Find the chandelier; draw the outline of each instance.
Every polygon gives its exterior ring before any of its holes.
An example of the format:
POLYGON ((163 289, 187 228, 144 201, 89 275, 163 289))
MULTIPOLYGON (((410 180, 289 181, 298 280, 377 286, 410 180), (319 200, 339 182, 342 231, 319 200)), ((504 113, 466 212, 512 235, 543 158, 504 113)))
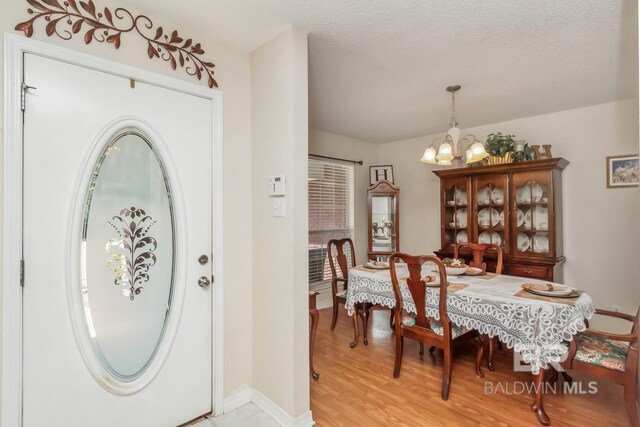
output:
POLYGON ((483 144, 470 134, 460 137, 462 133, 455 116, 455 93, 462 88, 460 85, 446 86, 446 91, 450 92, 452 97, 452 114, 450 122, 450 128, 443 140, 438 137, 425 151, 420 161, 429 164, 434 164, 444 166, 462 166, 462 156, 461 152, 465 151, 465 162, 467 165, 478 162, 489 156, 485 149, 483 144), (437 150, 434 143, 440 144, 437 150), (466 150, 461 149, 466 146, 466 150))

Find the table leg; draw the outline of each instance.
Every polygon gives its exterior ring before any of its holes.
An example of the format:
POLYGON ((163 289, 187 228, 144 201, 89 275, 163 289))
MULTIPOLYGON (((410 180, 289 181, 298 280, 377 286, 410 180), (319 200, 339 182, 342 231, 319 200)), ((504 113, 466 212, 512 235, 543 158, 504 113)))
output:
POLYGON ((353 348, 357 345, 359 338, 358 316, 358 310, 355 306, 354 308, 354 312, 352 316, 354 328, 354 340, 350 345, 351 348, 353 348))
POLYGON ((484 335, 486 338, 488 342, 488 346, 487 365, 489 370, 493 372, 495 370, 493 364, 493 355, 498 343, 498 338, 496 337, 489 337, 488 335, 484 335))
POLYGON ((367 303, 364 303, 363 306, 362 316, 363 332, 363 341, 364 345, 368 345, 368 339, 367 335, 368 329, 368 322, 370 309, 371 305, 367 303))
POLYGON ((314 366, 313 359, 314 347, 319 317, 319 311, 314 308, 309 310, 310 318, 311 316, 310 335, 310 343, 309 356, 310 362, 309 362, 311 374, 314 380, 319 380, 319 373, 315 371, 314 366))
POLYGON ((545 411, 543 405, 544 378, 547 370, 541 368, 538 374, 533 374, 534 383, 534 387, 536 394, 534 403, 531 406, 532 411, 536 412, 537 419, 541 424, 545 426, 550 425, 551 421, 549 417, 545 411))

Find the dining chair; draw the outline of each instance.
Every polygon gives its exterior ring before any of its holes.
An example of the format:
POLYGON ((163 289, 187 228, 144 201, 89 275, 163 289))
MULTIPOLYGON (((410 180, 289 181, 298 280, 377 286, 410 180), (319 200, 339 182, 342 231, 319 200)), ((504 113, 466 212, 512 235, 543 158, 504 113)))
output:
POLYGON ((479 268, 486 272, 486 263, 484 259, 485 252, 491 249, 495 250, 497 257, 495 272, 497 274, 502 274, 503 252, 499 245, 495 244, 482 244, 467 242, 457 243, 454 248, 454 258, 458 258, 461 247, 467 247, 471 251, 472 259, 469 263, 469 266, 479 268))
MULTIPOLYGON (((349 238, 330 240, 327 245, 327 250, 332 277, 331 284, 333 307, 333 315, 331 325, 331 330, 334 331, 337 320, 339 304, 345 305, 346 301, 348 285, 348 270, 356 265, 355 260, 355 253, 353 241, 349 238), (348 249, 350 261, 348 260, 345 248, 348 249)), ((354 316, 362 318, 363 330, 363 341, 366 346, 368 342, 367 330, 370 311, 373 304, 369 303, 358 303, 354 305, 355 312, 354 316)), ((351 345, 353 348, 357 343, 357 333, 356 337, 351 345)))
POLYGON ((631 425, 635 427, 640 426, 636 402, 639 396, 640 387, 638 380, 640 306, 634 316, 618 312, 596 309, 595 314, 627 320, 632 323, 631 333, 627 334, 616 334, 597 330, 590 328, 576 335, 569 345, 568 358, 561 364, 565 369, 574 370, 572 369, 583 370, 596 377, 612 381, 624 386, 624 403, 631 425))
MULTIPOLYGON (((485 252, 493 249, 496 253, 496 267, 494 272, 497 274, 502 274, 503 252, 499 245, 495 244, 482 244, 467 242, 455 244, 454 251, 454 258, 458 258, 461 248, 466 247, 471 251, 472 258, 469 262, 469 266, 479 268, 486 272, 486 263, 484 259, 485 252)), ((485 335, 485 338, 488 343, 487 365, 490 371, 494 371, 493 363, 493 355, 496 347, 501 348, 501 346, 497 336, 490 338, 485 335)))
POLYGON ((464 328, 451 322, 447 310, 447 284, 444 264, 435 256, 428 255, 414 256, 402 253, 393 253, 390 258, 391 279, 395 298, 394 314, 395 318, 395 353, 394 378, 399 378, 403 354, 405 337, 420 342, 422 351, 422 345, 426 344, 443 350, 444 355, 443 372, 443 378, 441 396, 443 400, 447 400, 449 395, 453 355, 453 346, 472 339, 477 347, 475 370, 478 377, 484 376, 480 367, 483 355, 483 344, 477 331, 464 328), (438 291, 438 320, 432 317, 427 316, 427 287, 422 278, 422 265, 428 262, 434 263, 438 270, 440 279, 439 288, 433 288, 433 291, 438 291), (406 285, 412 297, 416 310, 415 318, 403 316, 403 299, 400 280, 398 276, 396 262, 406 263, 410 275, 406 279, 406 285))

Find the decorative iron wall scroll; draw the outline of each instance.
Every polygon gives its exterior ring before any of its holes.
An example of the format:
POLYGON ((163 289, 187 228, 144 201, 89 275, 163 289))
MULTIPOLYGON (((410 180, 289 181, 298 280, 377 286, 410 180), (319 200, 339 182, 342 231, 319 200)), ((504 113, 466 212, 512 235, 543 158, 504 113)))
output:
POLYGON ((196 76, 200 81, 205 74, 209 88, 219 87, 213 76, 215 64, 204 61, 201 57, 205 52, 199 43, 194 43, 192 39, 182 39, 175 30, 169 34, 164 32, 163 27, 158 27, 152 36, 147 36, 145 32, 153 33, 153 23, 149 18, 143 15, 135 16, 124 8, 117 8, 112 12, 107 6, 100 12, 92 0, 86 1, 66 0, 61 3, 57 0, 26 0, 32 6, 26 11, 33 16, 30 20, 17 24, 15 30, 23 31, 27 37, 32 37, 34 23, 42 17, 46 22, 45 30, 48 37, 55 35, 65 40, 71 39, 74 35, 84 30, 84 42, 89 45, 92 41, 112 43, 118 49, 121 43, 121 35, 134 30, 148 42, 147 53, 150 59, 156 57, 168 62, 174 71, 179 64, 189 75, 196 76))

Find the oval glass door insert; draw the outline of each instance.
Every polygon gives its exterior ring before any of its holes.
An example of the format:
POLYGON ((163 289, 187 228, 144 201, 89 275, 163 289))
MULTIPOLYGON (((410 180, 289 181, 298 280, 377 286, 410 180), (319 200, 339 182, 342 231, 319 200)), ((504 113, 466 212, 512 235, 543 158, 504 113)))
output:
POLYGON ((136 131, 128 131, 117 135, 107 146, 98 159, 89 183, 84 207, 81 249, 81 295, 87 329, 95 352, 106 371, 119 382, 131 382, 141 376, 152 362, 162 339, 171 306, 175 265, 174 214, 169 183, 162 161, 149 140, 136 131))

